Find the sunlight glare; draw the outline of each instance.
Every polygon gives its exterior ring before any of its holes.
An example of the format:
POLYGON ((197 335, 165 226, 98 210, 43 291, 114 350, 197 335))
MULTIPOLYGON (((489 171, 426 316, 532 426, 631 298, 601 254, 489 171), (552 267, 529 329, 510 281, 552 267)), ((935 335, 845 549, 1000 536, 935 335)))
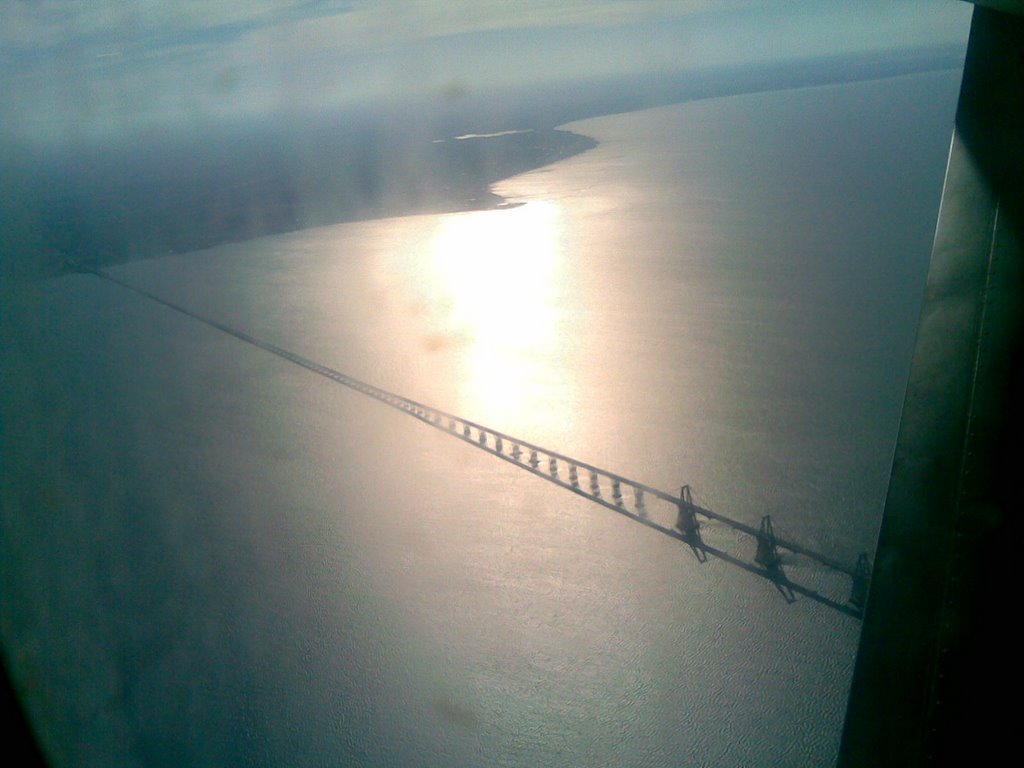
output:
POLYGON ((466 382, 471 399, 491 412, 515 410, 532 384, 538 356, 546 357, 555 352, 560 262, 558 247, 558 206, 549 202, 532 202, 516 208, 450 217, 436 235, 432 250, 438 291, 449 307, 449 330, 469 340, 471 347, 467 360, 466 382))

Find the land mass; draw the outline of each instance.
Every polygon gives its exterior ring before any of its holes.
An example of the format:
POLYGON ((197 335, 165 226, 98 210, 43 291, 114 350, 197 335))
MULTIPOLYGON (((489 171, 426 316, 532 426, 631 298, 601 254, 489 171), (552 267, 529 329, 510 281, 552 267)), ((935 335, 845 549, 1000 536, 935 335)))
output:
POLYGON ((103 265, 207 248, 229 242, 335 223, 409 214, 490 208, 510 204, 490 190, 495 182, 575 155, 597 146, 595 140, 557 127, 576 120, 705 98, 882 78, 962 67, 962 51, 948 47, 882 56, 878 54, 824 58, 760 66, 598 79, 466 95, 454 100, 402 105, 383 101, 344 114, 296 115, 146 134, 104 142, 76 142, 45 150, 6 140, 0 154, 0 206, 5 226, 0 275, 58 274, 78 264, 103 265))

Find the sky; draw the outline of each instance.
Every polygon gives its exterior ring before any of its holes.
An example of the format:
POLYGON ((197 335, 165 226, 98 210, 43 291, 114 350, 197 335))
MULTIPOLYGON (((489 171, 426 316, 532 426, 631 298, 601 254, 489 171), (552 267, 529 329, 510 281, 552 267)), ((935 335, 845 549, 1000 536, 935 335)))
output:
POLYGON ((582 0, 502 2, 498 0, 180 0, 171 4, 162 0, 0 0, 0 114, 8 134, 35 141, 61 141, 71 134, 102 136, 162 125, 338 108, 385 99, 436 98, 560 80, 621 74, 655 73, 840 53, 949 45, 962 42, 971 6, 959 0, 812 0, 582 0))

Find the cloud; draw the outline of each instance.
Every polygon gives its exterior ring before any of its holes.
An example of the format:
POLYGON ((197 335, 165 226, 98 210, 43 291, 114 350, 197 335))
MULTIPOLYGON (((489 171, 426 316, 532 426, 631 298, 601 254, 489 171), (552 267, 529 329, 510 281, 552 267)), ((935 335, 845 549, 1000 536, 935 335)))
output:
POLYGON ((169 47, 221 46, 234 42, 255 31, 277 28, 309 20, 325 19, 351 12, 353 3, 334 0, 302 0, 298 2, 196 2, 189 0, 170 3, 145 0, 128 4, 103 0, 85 3, 68 0, 43 0, 31 3, 20 0, 4 4, 5 24, 0 33, 2 62, 18 70, 49 59, 129 56, 134 52, 149 52, 169 47))
POLYGON ((340 24, 330 24, 329 31, 337 46, 351 51, 417 39, 498 29, 566 25, 596 25, 632 22, 653 17, 758 5, 758 0, 564 0, 522 0, 513 4, 499 0, 281 0, 178 0, 172 4, 162 0, 139 0, 127 4, 120 0, 35 0, 7 0, 2 3, 5 23, 0 30, 0 42, 5 60, 14 64, 83 49, 88 55, 172 46, 221 46, 235 42, 254 32, 304 24, 308 32, 310 24, 346 16, 340 24))
POLYGON ((456 82, 464 92, 566 79, 737 64, 864 50, 881 50, 957 41, 971 7, 957 0, 599 0, 294 0, 287 2, 264 0, 89 0, 0 0, 0 118, 10 129, 40 137, 76 131, 99 133, 225 116, 257 115, 270 110, 318 109, 380 98, 435 94, 456 82))

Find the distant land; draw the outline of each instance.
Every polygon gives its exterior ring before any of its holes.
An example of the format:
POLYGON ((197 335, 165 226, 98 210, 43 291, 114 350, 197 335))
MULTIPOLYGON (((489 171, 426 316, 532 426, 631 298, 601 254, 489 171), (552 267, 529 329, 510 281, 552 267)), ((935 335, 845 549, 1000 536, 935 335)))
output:
POLYGON ((495 182, 575 155, 597 146, 595 140, 556 127, 581 119, 706 98, 874 79, 962 67, 962 49, 942 48, 897 54, 835 57, 764 66, 613 78, 462 95, 459 99, 407 104, 377 102, 347 114, 273 116, 261 121, 195 125, 189 132, 157 132, 101 143, 80 142, 44 150, 25 141, 6 139, 0 149, 0 212, 5 227, 0 245, 0 275, 57 275, 77 263, 100 265, 203 249, 226 243, 335 223, 409 214, 493 208, 507 203, 490 189, 495 182))
POLYGON ((204 142, 174 141, 152 146, 85 150, 43 167, 36 179, 51 181, 41 192, 36 220, 45 246, 56 266, 65 261, 107 264, 208 248, 219 244, 341 222, 420 213, 492 208, 506 201, 489 191, 490 183, 574 155, 596 146, 595 140, 563 130, 543 129, 474 140, 408 143, 367 133, 351 133, 325 126, 296 135, 274 130, 241 138, 234 134, 207 135, 204 142))

